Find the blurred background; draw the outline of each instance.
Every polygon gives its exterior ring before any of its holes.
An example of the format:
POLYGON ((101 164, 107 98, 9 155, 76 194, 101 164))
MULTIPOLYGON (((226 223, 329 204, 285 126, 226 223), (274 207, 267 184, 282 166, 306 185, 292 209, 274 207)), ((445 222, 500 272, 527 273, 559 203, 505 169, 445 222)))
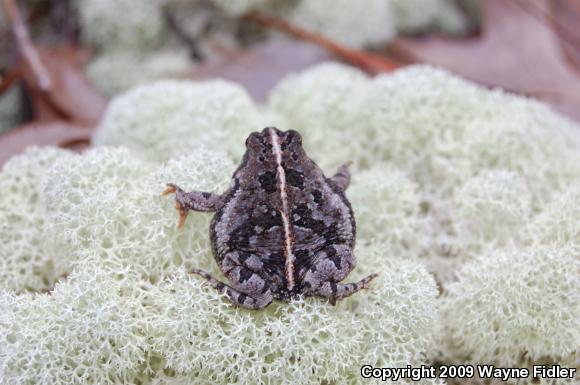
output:
POLYGON ((580 120, 580 1, 574 0, 346 0, 156 0, 141 2, 130 0, 0 0, 0 163, 31 144, 49 144, 79 149, 89 144, 90 136, 112 97, 142 83, 167 78, 200 79, 220 77, 241 83, 257 101, 266 101, 269 90, 285 75, 323 61, 335 60, 347 63, 374 74, 416 63, 436 65, 488 87, 500 87, 508 91, 542 100, 572 119, 580 120))

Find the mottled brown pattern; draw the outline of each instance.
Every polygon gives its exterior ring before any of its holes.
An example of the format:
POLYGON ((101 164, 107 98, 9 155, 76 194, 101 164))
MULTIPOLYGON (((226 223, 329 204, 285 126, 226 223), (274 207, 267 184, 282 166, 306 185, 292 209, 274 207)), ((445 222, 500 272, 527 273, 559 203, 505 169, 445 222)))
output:
POLYGON ((217 211, 209 228, 215 259, 231 284, 221 283, 207 273, 196 269, 191 272, 203 276, 217 290, 226 292, 233 303, 251 309, 264 308, 274 300, 288 301, 301 294, 327 297, 333 302, 366 287, 376 274, 367 277, 359 282, 345 285, 340 283, 355 266, 356 260, 352 251, 355 243, 355 222, 351 207, 343 192, 351 181, 347 165, 342 166, 333 178, 327 179, 321 170, 304 152, 300 134, 292 130, 283 132, 270 126, 259 132, 252 133, 246 141, 247 151, 239 167, 234 173, 232 187, 222 195, 196 192, 187 192, 169 183, 167 193, 176 193, 177 207, 183 220, 189 210, 217 211))

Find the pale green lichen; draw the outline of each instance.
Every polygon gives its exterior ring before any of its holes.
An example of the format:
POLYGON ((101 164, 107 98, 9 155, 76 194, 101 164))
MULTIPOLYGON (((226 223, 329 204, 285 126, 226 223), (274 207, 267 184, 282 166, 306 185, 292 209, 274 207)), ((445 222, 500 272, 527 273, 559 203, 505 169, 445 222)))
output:
POLYGON ((456 192, 454 199, 457 206, 458 224, 460 235, 465 242, 472 242, 482 244, 499 243, 503 240, 516 237, 521 227, 528 223, 532 213, 531 202, 532 198, 524 180, 518 173, 499 170, 489 171, 484 169, 480 174, 467 180, 456 192))
POLYGON ((34 291, 43 291, 49 289, 55 282, 61 273, 54 268, 55 260, 59 259, 60 251, 52 246, 44 229, 46 220, 45 197, 42 192, 43 181, 50 166, 59 159, 65 159, 70 160, 72 156, 69 151, 50 148, 30 148, 23 154, 13 157, 4 165, 0 174, 0 288, 20 292, 29 290, 34 291))
POLYGON ((488 252, 468 263, 461 269, 458 281, 448 286, 448 293, 442 300, 442 322, 447 340, 448 354, 458 359, 476 363, 494 363, 502 367, 514 367, 550 362, 571 364, 579 354, 580 339, 580 250, 575 246, 564 246, 558 247, 537 245, 520 250, 488 252))
POLYGON ((163 34, 164 24, 161 7, 164 1, 158 0, 141 1, 138 7, 133 0, 77 0, 76 4, 83 28, 82 30, 84 39, 91 43, 104 48, 111 49, 115 48, 122 49, 146 49, 158 44, 163 34))
POLYGON ((58 284, 50 295, 20 296, 4 293, 0 297, 0 340, 8 342, 0 346, 0 376, 11 383, 75 384, 88 383, 111 384, 165 378, 169 381, 189 381, 193 383, 223 383, 254 384, 258 383, 315 384, 325 380, 340 383, 359 383, 360 362, 389 366, 423 363, 432 334, 435 318, 434 304, 436 288, 432 277, 417 263, 389 258, 387 246, 378 246, 374 249, 360 250, 360 262, 355 279, 371 271, 382 271, 372 288, 331 306, 325 300, 314 298, 296 300, 290 304, 276 303, 264 311, 258 312, 233 307, 229 301, 194 276, 188 276, 182 271, 154 286, 140 280, 126 268, 111 272, 86 263, 65 282, 58 284))
POLYGON ((96 145, 122 145, 139 151, 150 159, 159 161, 189 153, 195 149, 209 148, 227 151, 238 160, 243 153, 243 144, 249 132, 260 128, 259 113, 245 90, 236 84, 219 80, 198 82, 166 80, 140 86, 113 99, 93 139, 96 145))
POLYGON ((323 63, 303 72, 287 76, 270 92, 269 107, 285 119, 289 127, 299 131, 304 137, 303 142, 308 153, 329 174, 346 161, 352 160, 355 166, 359 165, 360 142, 363 138, 359 135, 353 135, 364 121, 366 96, 370 91, 370 81, 363 72, 354 68, 335 63, 323 63))
MULTIPOLYGON (((460 9, 450 0, 415 0, 411 1, 391 0, 366 0, 355 2, 347 0, 334 1, 326 0, 212 0, 211 3, 229 17, 239 17, 250 11, 263 11, 291 21, 297 25, 353 47, 361 47, 386 43, 397 34, 440 30, 450 33, 463 33, 466 29, 466 21, 460 9)), ((146 50, 161 44, 166 35, 167 26, 163 17, 163 7, 169 4, 199 12, 199 7, 204 4, 198 0, 150 0, 136 8, 130 0, 77 0, 77 6, 82 26, 82 34, 84 39, 107 51, 123 49, 138 50, 146 50)))
POLYGON ((363 5, 359 2, 353 2, 349 0, 301 0, 292 12, 290 18, 295 24, 308 30, 318 32, 346 45, 357 47, 382 43, 391 39, 395 34, 395 27, 389 2, 384 0, 366 0, 363 5))
POLYGON ((449 33, 463 33, 466 29, 466 21, 457 5, 450 0, 389 0, 397 30, 402 33, 412 33, 421 32, 439 29, 449 33))
POLYGON ((323 64, 286 79, 273 91, 270 101, 271 107, 287 118, 290 124, 299 129, 318 131, 317 135, 328 139, 315 142, 319 152, 355 161, 355 165, 367 166, 381 159, 392 161, 420 183, 435 188, 442 193, 447 193, 482 169, 503 169, 520 173, 530 185, 535 197, 542 198, 552 187, 543 182, 548 180, 561 189, 567 181, 580 175, 580 167, 575 160, 580 138, 575 126, 536 101, 508 94, 500 90, 491 91, 470 83, 441 70, 425 66, 414 66, 386 75, 381 75, 371 80, 351 68, 334 64, 323 64), (336 140, 349 145, 336 145, 336 140))
POLYGON ((358 250, 359 264, 350 281, 371 272, 381 271, 372 289, 340 301, 334 308, 324 300, 312 298, 294 301, 289 304, 276 303, 260 313, 232 307, 227 300, 200 282, 197 278, 180 275, 163 283, 152 294, 156 310, 150 323, 158 328, 153 341, 155 352, 166 359, 166 366, 177 374, 204 383, 228 383, 251 384, 260 383, 299 384, 312 384, 328 381, 332 383, 358 383, 361 362, 378 365, 393 366, 424 362, 432 331, 435 313, 432 305, 437 292, 434 281, 419 264, 390 257, 387 246, 376 246, 369 249, 358 250))
POLYGON ((112 269, 124 266, 130 266, 143 277, 156 282, 181 267, 208 268, 212 260, 208 236, 208 228, 211 215, 200 213, 191 216, 182 230, 176 229, 177 217, 175 209, 169 199, 160 196, 167 183, 176 183, 189 190, 196 189, 221 193, 226 187, 233 168, 233 162, 224 154, 200 150, 184 157, 173 159, 158 168, 141 160, 127 149, 102 147, 92 150, 71 160, 56 163, 47 176, 45 193, 48 204, 49 231, 65 255, 58 263, 64 265, 58 270, 65 270, 87 262, 87 254, 98 259, 99 265, 107 265, 112 269))
POLYGON ((279 0, 238 0, 234 1, 228 0, 212 0, 213 3, 227 14, 233 16, 240 16, 250 11, 273 5, 273 4, 279 0))
MULTIPOLYGON (((372 79, 357 70, 336 64, 325 64, 287 78, 274 91, 267 107, 257 107, 238 86, 223 82, 185 83, 170 82, 141 87, 115 99, 95 139, 98 144, 131 145, 131 149, 101 147, 40 167, 23 179, 26 186, 35 186, 40 174, 45 187, 25 192, 36 197, 36 215, 45 219, 46 242, 58 245, 57 271, 73 272, 71 279, 59 284, 51 296, 0 294, 0 342, 0 376, 13 383, 75 383, 75 372, 93 379, 161 384, 212 383, 360 383, 360 365, 405 366, 444 360, 453 363, 495 363, 501 366, 552 363, 577 367, 580 326, 579 233, 577 222, 580 134, 578 127, 534 100, 482 88, 437 69, 422 66, 411 67, 372 79), (307 152, 323 166, 328 177, 344 161, 354 160, 352 185, 346 194, 351 199, 359 227, 356 268, 346 281, 353 281, 373 272, 381 274, 369 288, 332 306, 322 299, 308 298, 287 304, 275 303, 260 313, 237 308, 183 269, 200 267, 223 279, 209 249, 208 231, 209 214, 191 213, 183 230, 178 230, 173 198, 159 196, 166 182, 174 182, 188 189, 223 192, 244 148, 245 135, 271 124, 302 131, 307 152), (107 309, 119 308, 119 319, 99 323, 90 301, 107 309), (69 309, 60 319, 55 311, 73 298, 86 298, 86 302, 74 300, 76 317, 68 335, 69 309), (439 305, 436 300, 437 288, 421 262, 438 275, 444 297, 439 305), (437 306, 442 306, 440 340, 433 339, 433 323, 437 306), (62 371, 38 357, 57 360, 64 355, 72 357, 62 371), (98 356, 92 335, 106 341, 105 356, 98 356), (89 376, 86 362, 97 355, 97 364, 89 376), (128 352, 110 340, 127 343, 128 352), (110 324, 122 320, 128 327, 110 324), (71 348, 61 336, 70 336, 71 348), (112 293, 99 293, 112 286, 112 293)), ((18 250, 27 239, 15 237, 10 250, 18 250)), ((11 275, 15 265, 3 266, 2 274, 11 275)))
POLYGON ((371 97, 369 128, 377 156, 384 156, 397 163, 406 163, 407 167, 420 182, 437 186, 438 190, 444 193, 483 169, 503 169, 520 173, 529 185, 534 197, 539 199, 555 188, 561 188, 565 185, 564 180, 580 176, 580 166, 571 160, 576 158, 580 140, 577 128, 565 119, 550 111, 548 107, 533 100, 508 94, 499 90, 490 91, 435 68, 416 66, 388 75, 381 75, 374 80, 376 94, 371 97), (546 186, 546 181, 550 181, 554 186, 546 186))
POLYGON ((185 50, 166 50, 153 53, 138 53, 130 51, 118 51, 106 52, 91 61, 87 68, 87 74, 90 80, 107 96, 113 96, 143 83, 164 79, 183 78, 192 64, 185 50))
POLYGON ((287 18, 297 25, 312 31, 315 31, 340 42, 355 47, 361 47, 380 44, 388 41, 398 33, 412 33, 436 30, 440 30, 450 33, 463 33, 466 29, 466 20, 458 7, 451 0, 421 0, 417 1, 385 0, 366 0, 355 2, 346 0, 336 1, 304 0, 293 1, 281 0, 247 0, 241 1, 213 0, 213 2, 228 15, 238 16, 253 10, 263 10, 274 13, 280 17, 287 18))
POLYGON ((357 221, 357 235, 358 239, 374 241, 378 240, 402 246, 408 246, 416 243, 416 235, 418 228, 420 201, 416 184, 407 177, 399 170, 389 164, 381 164, 353 176, 352 187, 346 192, 352 205, 357 221))
POLYGON ((548 202, 523 231, 523 238, 529 243, 536 243, 562 245, 570 243, 580 247, 580 214, 580 185, 576 185, 571 186, 553 197, 552 201, 548 202))
POLYGON ((500 90, 489 90, 454 76, 442 70, 424 66, 414 66, 370 79, 354 69, 336 64, 323 64, 286 78, 273 90, 269 103, 270 107, 284 117, 290 126, 304 132, 306 146, 314 158, 322 164, 328 174, 346 160, 353 160, 355 173, 357 169, 366 169, 378 162, 389 161, 417 184, 421 211, 420 230, 422 235, 414 246, 442 282, 451 280, 456 266, 472 255, 471 244, 459 234, 468 227, 464 202, 455 202, 456 193, 469 180, 483 171, 508 173, 514 177, 516 190, 495 197, 496 211, 506 209, 505 215, 520 224, 546 203, 553 194, 580 179, 580 162, 577 157, 580 146, 580 132, 576 126, 537 101, 509 94, 500 90), (522 191, 521 202, 515 196, 522 191))
POLYGON ((4 384, 79 384, 110 384, 133 383, 146 357, 147 339, 144 328, 141 302, 138 295, 128 295, 139 290, 127 278, 124 271, 117 271, 115 275, 93 266, 85 266, 84 270, 73 273, 65 283, 59 283, 49 295, 17 295, 0 291, 0 382, 4 384))

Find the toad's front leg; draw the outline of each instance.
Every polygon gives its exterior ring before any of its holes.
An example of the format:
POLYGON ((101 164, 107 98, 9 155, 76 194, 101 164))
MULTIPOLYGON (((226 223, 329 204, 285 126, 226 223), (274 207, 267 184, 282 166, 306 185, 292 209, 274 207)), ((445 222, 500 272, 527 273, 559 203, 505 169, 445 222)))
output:
POLYGON ((178 227, 182 227, 189 211, 192 210, 206 212, 216 211, 221 204, 222 200, 220 195, 211 193, 194 191, 190 192, 186 192, 174 184, 168 184, 166 189, 161 195, 166 195, 174 193, 176 194, 176 208, 180 215, 178 227))

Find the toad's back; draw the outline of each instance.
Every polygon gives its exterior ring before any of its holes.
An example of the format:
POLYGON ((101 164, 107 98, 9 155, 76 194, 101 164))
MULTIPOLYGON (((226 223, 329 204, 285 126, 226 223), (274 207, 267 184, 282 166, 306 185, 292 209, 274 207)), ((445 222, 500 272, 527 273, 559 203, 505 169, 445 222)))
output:
POLYGON ((255 265, 254 271, 269 282, 277 298, 287 298, 300 291, 303 276, 314 260, 318 252, 332 245, 345 245, 351 250, 354 244, 355 224, 351 208, 343 193, 333 183, 325 177, 320 169, 304 152, 299 134, 294 131, 282 132, 270 126, 259 133, 252 133, 246 143, 247 151, 240 166, 233 175, 233 184, 211 224, 210 233, 216 259, 225 272, 222 262, 227 255, 242 262, 248 260, 255 265))

